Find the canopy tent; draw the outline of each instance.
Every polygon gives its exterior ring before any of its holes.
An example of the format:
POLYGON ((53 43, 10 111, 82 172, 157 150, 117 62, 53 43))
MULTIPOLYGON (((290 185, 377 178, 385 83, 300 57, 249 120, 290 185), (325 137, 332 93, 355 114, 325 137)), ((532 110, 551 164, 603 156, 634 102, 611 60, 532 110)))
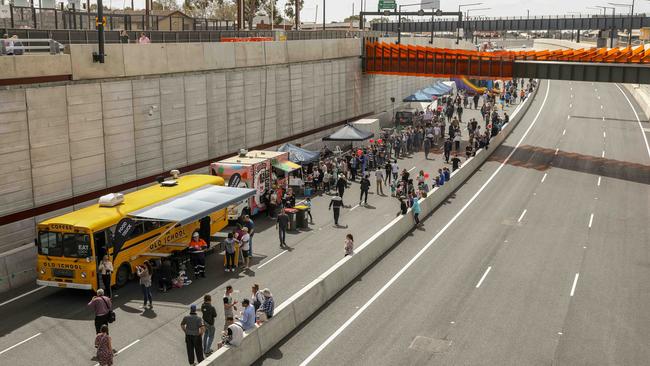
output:
POLYGON ((273 159, 271 163, 272 166, 283 171, 288 173, 297 170, 301 169, 301 166, 290 161, 278 161, 277 159, 273 159))
POLYGON ((443 82, 437 82, 422 90, 420 91, 424 93, 433 96, 439 96, 444 95, 450 93, 453 89, 453 87, 443 82))
POLYGON ((285 152, 289 152, 289 160, 295 163, 302 164, 308 164, 319 160, 320 156, 320 153, 316 151, 310 151, 297 146, 292 144, 286 143, 281 146, 277 151, 285 152))
POLYGON ((228 207, 230 205, 244 200, 256 194, 256 190, 254 189, 206 185, 176 197, 171 198, 136 211, 129 213, 129 218, 175 222, 182 225, 190 223, 207 216, 212 213, 228 207))
POLYGON ((322 141, 363 141, 372 138, 374 135, 374 133, 361 130, 351 125, 347 124, 345 126, 330 135, 323 138, 322 141))
POLYGON ((417 91, 416 93, 403 99, 403 102, 431 102, 433 96, 422 91, 417 91))

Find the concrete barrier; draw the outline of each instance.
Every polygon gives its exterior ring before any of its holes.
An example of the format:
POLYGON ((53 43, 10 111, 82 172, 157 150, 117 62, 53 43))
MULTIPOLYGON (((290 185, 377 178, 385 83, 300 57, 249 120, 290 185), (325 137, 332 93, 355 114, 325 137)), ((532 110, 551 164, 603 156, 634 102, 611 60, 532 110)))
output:
POLYGON ((36 246, 32 243, 14 249, 0 254, 0 292, 2 292, 36 280, 36 246))
POLYGON ((650 116, 650 85, 628 84, 621 84, 624 86, 637 102, 637 103, 643 112, 643 114, 637 112, 641 121, 646 122, 650 116))
POLYGON ((72 74, 71 64, 69 55, 64 54, 52 55, 31 55, 12 56, 6 56, 0 57, 0 79, 30 78, 68 75, 72 74))
MULTIPOLYGON (((414 220, 409 209, 409 214, 397 217, 357 248, 354 255, 342 259, 276 308, 274 317, 258 328, 254 328, 245 334, 244 340, 239 347, 224 347, 208 357, 201 365, 248 365, 258 359, 317 311, 383 254, 414 229, 414 220)), ((425 217, 434 211, 476 171, 506 138, 526 113, 538 90, 535 90, 531 96, 515 110, 509 123, 504 126, 500 134, 491 139, 492 148, 488 150, 482 149, 476 152, 476 156, 465 162, 460 169, 452 173, 451 180, 441 187, 436 188, 425 198, 421 200, 421 216, 425 217)))

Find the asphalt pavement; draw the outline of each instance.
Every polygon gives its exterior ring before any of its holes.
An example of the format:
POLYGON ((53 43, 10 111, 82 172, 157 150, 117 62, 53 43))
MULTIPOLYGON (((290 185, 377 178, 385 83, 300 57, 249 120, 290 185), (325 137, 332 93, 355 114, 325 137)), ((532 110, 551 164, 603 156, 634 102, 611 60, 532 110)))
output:
MULTIPOLYGON (((377 196, 373 178, 368 206, 358 206, 359 187, 356 182, 345 192, 344 201, 347 206, 339 222, 349 228, 335 228, 331 211, 327 209, 330 196, 314 197, 312 211, 315 223, 306 230, 287 233, 288 250, 280 248, 274 222, 263 217, 256 217, 256 234, 253 239, 254 255, 251 270, 228 273, 223 272, 223 255, 207 256, 207 278, 194 281, 190 286, 162 293, 154 289, 152 310, 143 310, 140 289, 137 283, 132 283, 117 291, 118 297, 113 299, 117 320, 110 328, 114 348, 119 352, 115 359, 117 365, 181 365, 187 362, 183 334, 180 328, 180 321, 189 311, 189 304, 199 304, 204 294, 211 293, 217 310, 217 329, 223 322, 223 310, 220 303, 225 286, 230 284, 236 289, 235 300, 250 296, 250 288, 253 283, 270 288, 274 295, 277 306, 337 262, 343 255, 343 240, 346 233, 353 232, 357 243, 361 243, 394 218, 399 210, 399 202, 388 196, 377 196)), ((46 363, 50 365, 92 365, 94 334, 93 315, 86 305, 92 294, 83 291, 28 286, 0 296, 0 364, 33 365, 46 363)), ((421 169, 431 174, 443 165, 441 155, 435 155, 432 160, 425 160, 422 152, 398 161, 400 166, 415 174, 421 169)), ((465 110, 465 120, 479 115, 477 110, 465 110)), ((467 137, 463 127, 463 138, 467 137)))
POLYGON ((424 221, 424 230, 413 231, 309 320, 256 363, 263 365, 645 365, 650 359, 650 251, 648 247, 650 235, 650 150, 643 135, 650 125, 638 122, 629 103, 641 114, 641 109, 614 84, 545 81, 526 116, 501 147, 448 201, 424 221))

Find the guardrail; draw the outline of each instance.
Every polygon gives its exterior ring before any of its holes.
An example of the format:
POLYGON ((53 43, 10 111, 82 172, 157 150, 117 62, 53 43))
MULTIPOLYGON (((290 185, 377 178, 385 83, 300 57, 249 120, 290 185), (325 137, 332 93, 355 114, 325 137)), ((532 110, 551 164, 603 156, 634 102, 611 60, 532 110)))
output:
POLYGON ((17 38, 19 39, 12 38, 0 40, 0 55, 18 55, 27 52, 26 53, 47 51, 53 55, 63 52, 64 46, 60 43, 52 39, 43 39, 35 38, 31 39, 17 38), (44 43, 47 45, 29 45, 35 43, 44 43))

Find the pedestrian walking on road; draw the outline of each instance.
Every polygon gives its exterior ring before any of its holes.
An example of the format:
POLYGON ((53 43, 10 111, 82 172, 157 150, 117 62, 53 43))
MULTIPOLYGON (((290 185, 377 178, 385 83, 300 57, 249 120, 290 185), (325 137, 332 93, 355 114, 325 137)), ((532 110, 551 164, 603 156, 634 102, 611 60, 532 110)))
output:
POLYGON ((339 221, 340 210, 343 205, 343 202, 340 196, 336 195, 331 199, 328 209, 333 210, 334 219, 334 223, 337 227, 339 226, 338 219, 339 221))
POLYGON ((379 195, 384 195, 383 189, 384 179, 384 170, 380 167, 375 171, 376 185, 376 194, 379 195))
POLYGON ((93 308, 95 315, 95 334, 100 334, 102 325, 108 325, 109 321, 110 314, 112 310, 112 304, 111 299, 105 296, 103 289, 98 289, 96 294, 86 306, 93 308))
POLYGON ((276 224, 276 228, 278 229, 280 243, 280 247, 282 248, 286 246, 286 230, 288 229, 289 221, 289 217, 283 208, 280 212, 277 216, 276 224))
POLYGON ((425 157, 425 160, 428 160, 428 154, 430 153, 431 145, 431 139, 429 138, 425 138, 423 144, 424 153, 425 157))
POLYGON ((344 242, 345 243, 344 248, 345 253, 344 256, 352 256, 354 253, 354 242, 353 235, 349 233, 348 233, 344 242))
POLYGON ((312 202, 310 197, 306 197, 305 201, 304 202, 304 206, 307 206, 306 213, 308 215, 310 220, 310 224, 311 224, 315 223, 313 221, 312 213, 311 215, 312 202))
POLYGON ((384 183, 388 185, 392 184, 391 183, 391 177, 392 165, 390 161, 391 160, 387 160, 384 167, 385 173, 384 183))
POLYGON ((363 205, 367 205, 368 194, 370 187, 371 184, 367 174, 360 179, 360 198, 359 205, 361 205, 363 200, 363 205))
POLYGON ((102 282, 105 293, 108 298, 112 297, 111 282, 111 275, 114 270, 111 262, 108 255, 104 255, 101 262, 98 267, 98 271, 101 275, 102 282))
MULTIPOLYGON (((234 318, 234 313, 237 309, 237 301, 232 299, 233 290, 234 292, 232 285, 227 285, 223 298, 224 310, 224 316, 227 320, 228 317, 234 318)), ((223 329, 226 330, 228 326, 226 322, 223 329)))
MULTIPOLYGON (((459 167, 461 161, 458 157, 458 154, 455 154, 454 159, 453 157, 451 161, 452 163, 452 171, 456 171, 459 167)), ((469 160, 469 157, 468 158, 469 160)))
POLYGON ((185 341, 189 365, 195 365, 195 358, 200 363, 204 360, 202 337, 205 331, 205 325, 202 319, 197 315, 196 310, 197 308, 195 304, 190 305, 190 314, 184 317, 181 322, 181 328, 185 334, 185 341))
POLYGON ((444 155, 446 163, 449 163, 449 158, 452 148, 452 140, 449 138, 445 140, 444 145, 444 155))
POLYGON ((216 328, 215 327, 215 318, 217 317, 217 313, 215 308, 211 303, 211 295, 207 294, 204 297, 204 301, 201 306, 202 318, 205 325, 205 331, 203 337, 203 348, 205 355, 209 355, 213 352, 211 347, 214 340, 216 328))
POLYGON ((419 197, 415 194, 412 198, 412 210, 414 219, 416 226, 416 227, 420 227, 421 225, 419 218, 419 214, 421 213, 421 209, 419 201, 419 197))
POLYGON ((136 272, 139 278, 139 282, 142 290, 144 301, 142 308, 145 309, 148 301, 150 309, 153 309, 152 300, 151 290, 152 282, 152 272, 153 270, 151 265, 147 260, 140 266, 136 266, 136 272))
POLYGON ((344 194, 345 190, 347 186, 347 182, 343 174, 339 174, 338 179, 336 183, 338 194, 342 201, 344 194))
POLYGON ((114 355, 112 345, 112 340, 109 333, 108 325, 105 324, 101 326, 100 331, 96 336, 95 340, 96 356, 96 360, 100 366, 113 366, 113 359, 114 355))

